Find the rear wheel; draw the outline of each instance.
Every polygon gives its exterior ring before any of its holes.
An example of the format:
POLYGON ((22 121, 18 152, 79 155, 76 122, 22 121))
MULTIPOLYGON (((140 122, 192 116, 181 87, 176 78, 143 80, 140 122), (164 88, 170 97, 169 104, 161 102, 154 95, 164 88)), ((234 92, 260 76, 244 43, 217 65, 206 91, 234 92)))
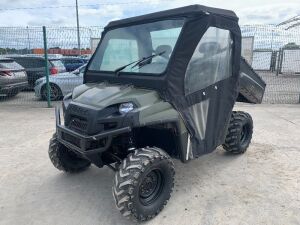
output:
POLYGON ((227 134, 223 148, 227 151, 236 154, 240 154, 246 152, 247 149, 250 143, 252 138, 253 128, 253 122, 251 117, 250 114, 246 113, 247 112, 235 111, 237 112, 233 112, 231 118, 227 134))
POLYGON ((173 163, 169 155, 162 150, 157 148, 148 148, 137 149, 134 153, 129 155, 122 163, 119 168, 119 171, 116 173, 112 191, 117 207, 123 216, 139 221, 145 221, 151 219, 159 213, 167 203, 170 197, 174 184, 174 178, 175 172, 173 163))
POLYGON ((87 160, 79 157, 73 153, 66 147, 59 142, 58 142, 55 134, 54 134, 52 139, 50 140, 48 153, 51 161, 54 166, 55 167, 59 170, 66 172, 74 173, 76 172, 80 172, 86 169, 90 166, 91 163, 87 160))
MULTIPOLYGON (((55 101, 61 99, 62 97, 62 93, 59 87, 56 85, 52 83, 50 85, 50 99, 51 101, 55 101)), ((47 100, 48 92, 47 94, 47 89, 46 85, 44 85, 41 90, 41 95, 42 99, 46 101, 47 100)))

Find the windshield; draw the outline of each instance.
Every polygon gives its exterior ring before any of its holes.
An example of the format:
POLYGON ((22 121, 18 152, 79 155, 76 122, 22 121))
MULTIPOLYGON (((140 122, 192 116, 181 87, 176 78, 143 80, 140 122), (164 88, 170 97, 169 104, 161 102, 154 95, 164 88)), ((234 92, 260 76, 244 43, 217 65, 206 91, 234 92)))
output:
POLYGON ((166 68, 181 31, 184 21, 183 19, 178 19, 174 20, 167 20, 115 29, 111 30, 106 33, 89 66, 88 70, 99 71, 113 72, 120 68, 131 63, 153 55, 157 55, 157 57, 150 57, 150 59, 144 61, 142 65, 134 66, 128 66, 121 71, 121 73, 127 72, 132 73, 160 74, 164 72, 166 68))

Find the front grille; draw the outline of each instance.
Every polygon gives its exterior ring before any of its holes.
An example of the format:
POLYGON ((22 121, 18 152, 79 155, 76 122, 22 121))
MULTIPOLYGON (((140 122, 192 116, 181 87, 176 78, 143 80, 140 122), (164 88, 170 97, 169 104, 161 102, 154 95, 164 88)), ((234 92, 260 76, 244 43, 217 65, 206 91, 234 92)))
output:
POLYGON ((70 104, 68 107, 68 111, 82 116, 87 116, 88 112, 88 110, 84 108, 80 107, 76 105, 70 104))
POLYGON ((69 125, 68 127, 73 130, 81 132, 86 132, 87 130, 87 120, 82 118, 72 117, 70 120, 69 125))
MULTIPOLYGON (((107 143, 108 139, 106 138, 102 138, 102 139, 94 141, 88 141, 84 143, 85 149, 87 151, 96 149, 105 147, 105 146, 107 143)), ((81 139, 73 136, 67 133, 63 132, 62 131, 61 137, 63 140, 74 145, 79 148, 81 148, 81 139)))

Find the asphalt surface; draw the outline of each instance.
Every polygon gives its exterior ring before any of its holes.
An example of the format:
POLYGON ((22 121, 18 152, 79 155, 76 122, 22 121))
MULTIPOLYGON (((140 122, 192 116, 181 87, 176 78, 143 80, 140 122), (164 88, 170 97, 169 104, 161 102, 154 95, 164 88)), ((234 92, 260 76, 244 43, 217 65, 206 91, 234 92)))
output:
MULTIPOLYGON (((253 117, 255 126, 252 144, 244 155, 235 156, 228 154, 221 148, 209 155, 204 156, 187 164, 176 161, 176 184, 171 198, 164 210, 154 219, 143 224, 206 224, 276 224, 300 224, 300 105, 240 105, 239 109, 249 112, 253 117)), ((100 225, 133 224, 122 216, 115 207, 111 192, 113 173, 109 168, 99 169, 93 166, 86 171, 79 174, 69 175, 56 170, 49 161, 47 152, 48 142, 54 131, 54 109, 49 109, 7 106, 0 106, 0 115, 2 119, 0 125, 0 224, 32 224, 81 225, 85 224, 100 225)))

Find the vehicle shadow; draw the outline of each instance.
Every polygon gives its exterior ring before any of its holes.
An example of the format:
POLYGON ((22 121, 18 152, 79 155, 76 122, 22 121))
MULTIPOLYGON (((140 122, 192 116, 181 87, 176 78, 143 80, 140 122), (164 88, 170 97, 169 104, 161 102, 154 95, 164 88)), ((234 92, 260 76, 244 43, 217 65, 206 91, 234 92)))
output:
POLYGON ((116 209, 112 194, 112 182, 114 178, 114 172, 106 167, 100 169, 93 166, 86 171, 76 174, 68 174, 57 172, 55 173, 44 182, 42 186, 45 187, 45 192, 40 192, 40 196, 35 196, 39 199, 43 199, 44 202, 48 202, 47 206, 55 205, 55 209, 52 207, 52 215, 48 216, 51 221, 63 221, 63 224, 132 224, 132 222, 122 216, 118 210, 116 209))
MULTIPOLYGON (((116 208, 111 191, 113 178, 115 173, 106 167, 99 169, 93 166, 91 168, 78 174, 67 174, 55 172, 43 183, 41 188, 45 188, 45 192, 41 192, 37 198, 49 203, 47 205, 56 205, 50 220, 58 220, 63 217, 66 224, 79 224, 92 224, 132 224, 132 222, 123 217, 116 208)), ((205 180, 209 180, 213 173, 217 172, 217 168, 225 167, 233 161, 238 158, 220 150, 208 155, 204 156, 187 164, 183 164, 179 161, 175 161, 176 175, 175 187, 170 201, 165 210, 158 216, 147 223, 151 224, 159 222, 167 222, 163 219, 170 215, 168 209, 172 211, 175 206, 177 201, 181 201, 180 198, 185 195, 189 195, 189 191, 195 187, 200 187, 205 184, 205 180)))

